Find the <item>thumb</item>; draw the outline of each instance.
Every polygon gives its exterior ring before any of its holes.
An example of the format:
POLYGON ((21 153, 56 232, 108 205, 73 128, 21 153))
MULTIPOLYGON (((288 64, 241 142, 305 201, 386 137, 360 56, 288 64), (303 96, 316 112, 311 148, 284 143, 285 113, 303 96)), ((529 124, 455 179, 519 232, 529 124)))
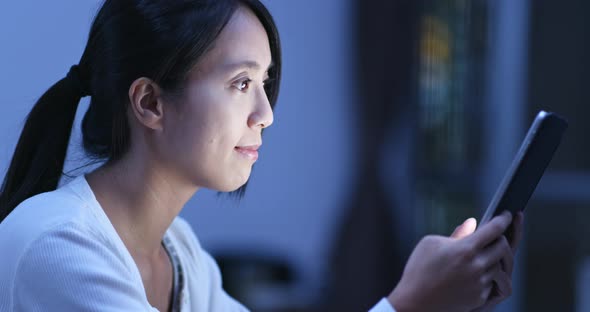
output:
POLYGON ((466 220, 454 230, 450 237, 453 238, 457 239, 461 239, 473 233, 477 227, 477 223, 476 219, 472 218, 470 218, 466 220))

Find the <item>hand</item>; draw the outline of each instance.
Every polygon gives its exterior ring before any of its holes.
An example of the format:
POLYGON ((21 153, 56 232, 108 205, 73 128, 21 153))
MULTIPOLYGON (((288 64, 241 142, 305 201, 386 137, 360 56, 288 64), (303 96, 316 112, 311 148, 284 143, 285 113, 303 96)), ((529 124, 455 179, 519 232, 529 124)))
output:
MULTIPOLYGON (((512 266, 510 266, 510 271, 505 271, 505 275, 499 272, 496 274, 500 275, 499 281, 496 286, 487 302, 483 306, 471 311, 476 312, 484 312, 491 311, 498 304, 509 296, 512 290, 511 284, 512 266)), ((515 217, 509 230, 512 235, 509 243, 514 256, 523 236, 523 228, 524 216, 522 212, 519 212, 515 217)))
MULTIPOLYGON (((506 293, 510 288, 510 280, 508 272, 512 272, 513 252, 503 235, 513 219, 509 212, 493 219, 475 233, 476 223, 474 219, 468 219, 459 227, 451 237, 433 236, 425 236, 416 247, 411 255, 405 268, 400 282, 388 298, 398 312, 415 311, 470 311, 491 304, 490 296, 492 292, 494 283, 498 285, 498 289, 506 293)), ((504 293, 500 298, 506 298, 504 293)))

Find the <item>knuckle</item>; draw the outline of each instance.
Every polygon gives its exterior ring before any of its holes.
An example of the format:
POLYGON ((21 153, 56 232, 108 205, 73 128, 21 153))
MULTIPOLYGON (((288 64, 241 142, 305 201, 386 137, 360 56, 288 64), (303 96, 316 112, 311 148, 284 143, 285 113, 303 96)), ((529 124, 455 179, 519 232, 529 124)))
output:
POLYGON ((480 258, 475 258, 473 262, 473 269, 475 274, 483 276, 486 271, 487 267, 486 261, 484 259, 480 258))
POLYGON ((415 247, 415 249, 418 249, 426 244, 427 244, 427 237, 425 236, 426 237, 422 237, 417 243, 415 247))
POLYGON ((422 243, 426 244, 433 241, 434 236, 432 235, 427 235, 423 237, 420 241, 420 243, 422 243))
POLYGON ((488 286, 491 281, 489 276, 484 274, 479 277, 479 285, 483 287, 484 287, 488 286))
POLYGON ((434 236, 430 235, 426 235, 428 236, 424 236, 419 242, 418 245, 419 245, 425 248, 430 248, 435 244, 435 240, 434 236))

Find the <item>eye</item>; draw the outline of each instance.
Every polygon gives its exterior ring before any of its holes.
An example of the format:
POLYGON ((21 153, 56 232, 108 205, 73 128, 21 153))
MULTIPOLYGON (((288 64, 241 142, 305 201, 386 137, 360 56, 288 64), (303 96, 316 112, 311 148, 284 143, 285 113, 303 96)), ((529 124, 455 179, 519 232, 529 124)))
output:
POLYGON ((238 90, 242 92, 244 92, 248 90, 252 81, 252 80, 248 78, 236 82, 234 85, 234 87, 238 90))

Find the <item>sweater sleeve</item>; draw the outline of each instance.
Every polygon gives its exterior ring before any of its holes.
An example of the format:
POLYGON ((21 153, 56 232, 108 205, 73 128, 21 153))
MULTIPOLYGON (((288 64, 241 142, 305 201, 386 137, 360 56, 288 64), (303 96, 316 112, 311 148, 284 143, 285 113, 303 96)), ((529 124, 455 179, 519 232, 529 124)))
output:
POLYGON ((31 243, 19 261, 12 293, 13 303, 13 311, 147 311, 158 311, 147 302, 142 285, 137 285, 137 279, 119 257, 105 244, 73 223, 48 231, 31 243))
POLYGON ((395 310, 386 298, 383 298, 379 303, 372 308, 369 312, 396 312, 395 310))

